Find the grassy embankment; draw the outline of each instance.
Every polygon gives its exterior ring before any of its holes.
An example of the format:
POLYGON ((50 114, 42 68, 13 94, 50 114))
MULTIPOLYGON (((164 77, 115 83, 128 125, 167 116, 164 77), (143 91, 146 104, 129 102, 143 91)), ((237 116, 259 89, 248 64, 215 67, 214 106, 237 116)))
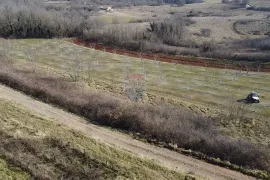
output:
POLYGON ((0 151, 0 179, 28 179, 31 177, 39 179, 59 179, 63 178, 86 179, 116 179, 114 178, 124 179, 128 178, 133 179, 184 179, 185 176, 158 166, 153 162, 140 159, 130 154, 103 144, 82 134, 57 123, 54 120, 43 117, 25 108, 4 99, 0 99, 0 142, 1 146, 0 151))

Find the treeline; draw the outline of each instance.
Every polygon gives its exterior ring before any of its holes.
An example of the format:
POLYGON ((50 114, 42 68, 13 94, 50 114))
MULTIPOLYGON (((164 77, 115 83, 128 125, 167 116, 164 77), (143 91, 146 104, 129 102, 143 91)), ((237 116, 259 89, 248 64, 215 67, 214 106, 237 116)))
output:
MULTIPOLYGON (((186 37, 187 28, 186 27, 194 22, 188 18, 175 14, 170 18, 160 21, 154 21, 150 23, 148 28, 141 28, 132 24, 109 24, 104 22, 100 19, 89 16, 82 16, 82 12, 74 10, 75 11, 60 10, 62 11, 49 10, 41 5, 29 4, 22 0, 21 0, 21 4, 15 3, 11 6, 10 0, 9 5, 1 6, 0 11, 0 36, 6 38, 42 38, 65 37, 76 37, 88 41, 93 41, 134 50, 145 51, 163 52, 164 53, 176 54, 180 52, 174 48, 176 48, 180 46, 189 48, 195 46, 193 42, 188 41, 186 37)), ((196 56, 198 52, 189 51, 184 53, 191 54, 196 56)))
POLYGON ((222 3, 226 3, 237 4, 245 5, 249 3, 250 0, 221 0, 222 3))
POLYGON ((202 0, 164 0, 165 3, 173 4, 180 5, 190 4, 197 3, 201 3, 204 1, 202 0))
POLYGON ((72 37, 79 36, 82 32, 83 27, 82 26, 84 21, 78 13, 72 11, 70 12, 52 12, 48 11, 43 7, 34 3, 29 3, 26 1, 14 1, 13 4, 9 2, 9 3, 3 5, 3 1, 0 10, 0 36, 7 38, 41 38, 64 37, 72 37))
MULTIPOLYGON (((63 8, 57 8, 45 5, 36 0, 35 1, 29 0, 13 0, 5 2, 4 0, 0 0, 0 36, 7 38, 41 38, 64 37, 78 37, 86 39, 92 39, 106 43, 115 42, 118 44, 122 44, 126 42, 132 46, 136 43, 141 45, 147 41, 152 41, 156 42, 161 40, 164 43, 170 45, 177 45, 184 33, 186 24, 184 18, 176 15, 169 19, 167 19, 163 22, 154 22, 150 24, 156 26, 151 33, 146 29, 134 30, 133 25, 126 25, 123 27, 118 27, 121 25, 105 25, 105 23, 100 20, 94 19, 89 15, 89 9, 81 8, 71 8, 67 9, 63 8), (128 29, 132 29, 127 36, 123 36, 128 29)), ((123 0, 128 4, 135 2, 143 4, 155 2, 156 0, 149 1, 141 0, 123 0)), ((166 1, 164 2, 173 3, 177 3, 181 1, 166 1)), ((185 0, 185 3, 198 2, 196 1, 185 0)), ((100 3, 114 2, 113 1, 101 1, 100 3)), ((116 1, 119 3, 123 1, 116 1)))
POLYGON ((85 4, 102 5, 110 5, 119 7, 120 6, 132 6, 149 5, 154 5, 156 6, 166 4, 171 4, 182 5, 186 4, 199 3, 203 2, 203 0, 70 0, 70 1, 79 3, 82 2, 85 4))
POLYGON ((255 49, 263 51, 269 51, 270 49, 270 37, 266 37, 264 38, 252 39, 244 40, 240 40, 235 42, 236 45, 244 47, 249 48, 255 49))

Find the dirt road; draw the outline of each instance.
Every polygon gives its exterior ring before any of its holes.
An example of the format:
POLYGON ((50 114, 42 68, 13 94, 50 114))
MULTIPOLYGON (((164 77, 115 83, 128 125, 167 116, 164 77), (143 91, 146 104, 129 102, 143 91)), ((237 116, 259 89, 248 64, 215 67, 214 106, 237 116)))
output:
POLYGON ((0 84, 0 98, 4 98, 25 106, 31 110, 41 114, 47 117, 55 119, 58 122, 92 137, 92 138, 97 139, 102 142, 107 144, 121 149, 126 150, 139 156, 145 158, 151 159, 162 165, 174 170, 182 172, 193 172, 198 175, 204 177, 215 180, 233 179, 242 180, 251 180, 256 178, 250 177, 237 172, 216 166, 198 160, 169 150, 164 148, 157 147, 134 139, 121 133, 110 130, 106 128, 100 127, 89 123, 84 119, 47 104, 33 99, 21 93, 0 84))

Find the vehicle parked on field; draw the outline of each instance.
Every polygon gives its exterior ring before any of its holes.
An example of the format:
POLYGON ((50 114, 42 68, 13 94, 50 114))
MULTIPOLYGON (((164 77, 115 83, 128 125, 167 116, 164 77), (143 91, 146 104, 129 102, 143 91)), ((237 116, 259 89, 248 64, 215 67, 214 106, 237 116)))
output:
POLYGON ((251 92, 247 97, 247 99, 246 97, 247 102, 252 103, 260 103, 260 99, 257 93, 253 92, 251 92))

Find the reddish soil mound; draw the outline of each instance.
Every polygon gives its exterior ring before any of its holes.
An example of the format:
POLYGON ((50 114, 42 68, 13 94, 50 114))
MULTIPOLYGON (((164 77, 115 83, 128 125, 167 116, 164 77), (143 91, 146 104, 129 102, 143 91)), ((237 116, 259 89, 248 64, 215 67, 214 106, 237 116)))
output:
MULTIPOLYGON (((78 45, 84 46, 85 47, 94 48, 94 49, 116 54, 129 56, 138 58, 154 60, 165 62, 180 64, 190 65, 195 66, 209 67, 223 69, 227 69, 240 70, 247 71, 247 67, 243 64, 237 63, 229 63, 225 61, 214 59, 194 57, 179 56, 173 55, 168 55, 161 53, 154 53, 156 54, 143 52, 143 53, 135 51, 128 50, 116 48, 98 43, 94 42, 89 43, 78 39, 73 39, 72 42, 78 45)), ((262 64, 259 71, 262 72, 270 72, 270 67, 263 65, 262 64)), ((257 72, 259 68, 255 67, 248 67, 248 71, 253 72, 257 72)))

